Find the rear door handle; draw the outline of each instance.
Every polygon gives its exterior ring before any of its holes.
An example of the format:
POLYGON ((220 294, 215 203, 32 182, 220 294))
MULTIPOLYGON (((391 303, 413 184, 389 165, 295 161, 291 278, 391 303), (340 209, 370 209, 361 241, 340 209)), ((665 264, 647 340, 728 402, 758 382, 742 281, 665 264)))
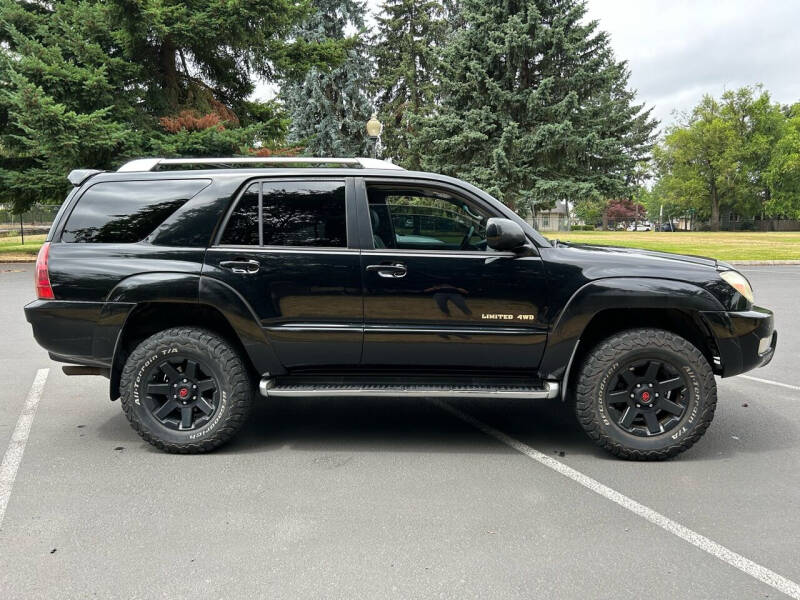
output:
POLYGON ((235 260, 233 261, 221 261, 219 264, 220 267, 227 269, 237 274, 254 274, 258 272, 260 268, 260 262, 253 260, 235 260))
POLYGON ((380 277, 387 278, 402 278, 407 274, 408 270, 405 264, 401 263, 385 263, 381 264, 366 265, 366 270, 369 272, 377 272, 380 277))

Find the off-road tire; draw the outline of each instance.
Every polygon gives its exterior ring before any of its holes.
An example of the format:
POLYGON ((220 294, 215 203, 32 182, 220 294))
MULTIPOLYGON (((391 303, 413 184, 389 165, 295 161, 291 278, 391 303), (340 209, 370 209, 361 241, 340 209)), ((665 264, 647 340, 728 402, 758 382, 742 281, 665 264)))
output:
POLYGON ((240 429, 249 415, 254 395, 252 380, 238 352, 223 338, 208 330, 190 327, 178 327, 159 332, 141 342, 128 357, 122 372, 120 384, 122 408, 133 429, 145 440, 165 452, 187 454, 208 452, 229 441, 240 429), (213 371, 219 385, 219 400, 213 420, 194 430, 180 431, 170 429, 159 423, 144 404, 142 399, 146 394, 142 377, 154 360, 176 352, 199 361, 213 371))
POLYGON ((619 458, 632 460, 653 461, 671 458, 688 449, 701 438, 712 421, 717 401, 716 386, 712 369, 703 354, 687 340, 669 331, 648 328, 623 331, 604 340, 588 352, 580 370, 575 393, 575 408, 578 421, 595 443, 619 458), (622 366, 633 360, 652 357, 656 360, 668 360, 686 374, 689 382, 690 398, 687 403, 685 413, 674 428, 664 433, 650 437, 642 437, 626 432, 612 418, 605 404, 605 387, 622 366))

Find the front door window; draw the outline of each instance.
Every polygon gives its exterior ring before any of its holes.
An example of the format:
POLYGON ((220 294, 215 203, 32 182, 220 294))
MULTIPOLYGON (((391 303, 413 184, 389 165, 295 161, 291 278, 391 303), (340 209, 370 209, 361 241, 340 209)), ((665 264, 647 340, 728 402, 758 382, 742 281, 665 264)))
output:
POLYGON ((489 216, 484 210, 461 198, 446 192, 432 189, 379 186, 368 186, 368 195, 374 247, 381 248, 427 250, 486 251, 486 222, 489 216))

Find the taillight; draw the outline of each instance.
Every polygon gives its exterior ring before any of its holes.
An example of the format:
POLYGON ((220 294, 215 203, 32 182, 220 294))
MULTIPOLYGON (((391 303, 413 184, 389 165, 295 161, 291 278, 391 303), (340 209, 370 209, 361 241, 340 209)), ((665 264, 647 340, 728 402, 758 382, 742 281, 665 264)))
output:
POLYGON ((50 246, 50 242, 45 242, 38 253, 36 264, 35 277, 35 286, 38 299, 54 299, 54 294, 49 280, 48 263, 49 252, 50 246))

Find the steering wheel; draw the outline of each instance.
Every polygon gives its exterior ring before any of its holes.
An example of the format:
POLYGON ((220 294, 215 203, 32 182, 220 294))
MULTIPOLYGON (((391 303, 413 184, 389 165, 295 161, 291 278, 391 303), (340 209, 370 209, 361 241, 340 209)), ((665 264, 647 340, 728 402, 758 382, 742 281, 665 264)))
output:
POLYGON ((461 242, 460 249, 463 250, 469 249, 470 245, 469 243, 472 237, 475 232, 475 227, 476 226, 472 225, 467 232, 461 242))

